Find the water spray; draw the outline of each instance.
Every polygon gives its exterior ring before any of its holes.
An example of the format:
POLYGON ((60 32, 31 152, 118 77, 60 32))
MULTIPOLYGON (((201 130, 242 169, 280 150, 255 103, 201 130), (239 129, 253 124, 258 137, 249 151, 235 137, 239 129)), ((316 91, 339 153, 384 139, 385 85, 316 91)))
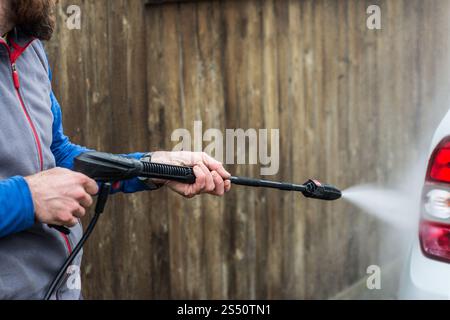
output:
MULTIPOLYGON (((196 179, 193 168, 141 161, 134 159, 106 153, 94 152, 87 152, 77 157, 74 161, 74 167, 75 171, 82 173, 100 183, 100 190, 98 196, 94 215, 85 233, 71 254, 60 269, 57 275, 50 286, 44 299, 49 300, 57 288, 66 271, 67 267, 71 264, 91 234, 100 216, 103 212, 111 190, 111 185, 115 182, 132 179, 137 177, 159 179, 181 182, 187 184, 194 184, 196 179)), ((299 192, 308 198, 330 201, 336 200, 342 198, 342 192, 337 188, 331 185, 323 184, 316 180, 309 180, 303 184, 299 184, 233 176, 229 179, 232 184, 251 187, 278 189, 278 190, 299 192)), ((52 227, 65 234, 70 234, 70 230, 65 227, 52 225, 52 227)))

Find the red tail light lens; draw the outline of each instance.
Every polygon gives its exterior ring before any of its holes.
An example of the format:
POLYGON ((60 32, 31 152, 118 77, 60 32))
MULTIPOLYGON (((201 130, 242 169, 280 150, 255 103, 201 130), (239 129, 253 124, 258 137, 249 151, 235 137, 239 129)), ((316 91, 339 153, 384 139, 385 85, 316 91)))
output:
POLYGON ((427 178, 432 181, 450 183, 450 142, 447 138, 437 147, 433 154, 429 165, 428 176, 427 178))
POLYGON ((445 225, 438 223, 427 221, 422 221, 420 228, 420 237, 422 249, 425 255, 432 258, 445 261, 450 262, 450 225, 445 225))
POLYGON ((427 171, 426 182, 423 192, 422 218, 419 231, 421 247, 424 255, 432 259, 438 260, 446 262, 450 262, 450 137, 447 137, 438 145, 431 156, 427 171))

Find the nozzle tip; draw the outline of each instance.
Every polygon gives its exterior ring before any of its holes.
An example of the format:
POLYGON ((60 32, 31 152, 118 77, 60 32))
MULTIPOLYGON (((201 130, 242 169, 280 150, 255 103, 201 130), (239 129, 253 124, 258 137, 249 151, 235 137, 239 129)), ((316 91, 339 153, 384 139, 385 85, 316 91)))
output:
POLYGON ((340 199, 342 197, 342 193, 339 189, 334 186, 325 184, 325 186, 319 182, 315 180, 310 180, 305 183, 307 190, 303 193, 305 197, 317 199, 321 200, 332 201, 340 199))

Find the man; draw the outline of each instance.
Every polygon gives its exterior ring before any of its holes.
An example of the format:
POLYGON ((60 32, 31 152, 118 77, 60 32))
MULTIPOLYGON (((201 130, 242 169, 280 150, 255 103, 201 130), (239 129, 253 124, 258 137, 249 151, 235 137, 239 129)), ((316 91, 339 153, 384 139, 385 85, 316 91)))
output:
MULTIPOLYGON (((81 174, 71 171, 74 157, 88 150, 70 142, 63 132, 60 107, 52 91, 49 67, 41 40, 50 40, 54 26, 54 19, 52 15, 55 0, 0 0, 0 195, 0 299, 42 299, 57 271, 81 237, 82 231, 79 221, 93 203, 92 197, 99 191, 96 182, 81 174), (47 226, 52 225, 71 227, 71 234, 67 236, 47 226)), ((219 196, 230 190, 229 174, 220 163, 203 153, 174 152, 156 152, 149 154, 136 153, 127 156, 163 163, 192 166, 198 181, 193 185, 164 181, 144 181, 137 179, 121 182, 113 192, 134 192, 156 189, 164 185, 184 196, 189 198, 201 193, 210 193, 219 196)), ((68 271, 68 275, 52 298, 57 299, 79 299, 81 295, 79 286, 68 286, 67 278, 79 277, 80 254, 68 271)))

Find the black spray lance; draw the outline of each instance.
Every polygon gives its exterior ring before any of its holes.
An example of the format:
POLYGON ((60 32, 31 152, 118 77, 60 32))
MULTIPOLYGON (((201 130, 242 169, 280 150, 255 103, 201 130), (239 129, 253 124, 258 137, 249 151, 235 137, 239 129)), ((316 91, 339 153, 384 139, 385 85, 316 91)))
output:
MULTIPOLYGON (((111 184, 118 181, 128 180, 138 177, 160 179, 174 181, 189 184, 195 184, 196 178, 192 168, 147 162, 140 161, 135 159, 105 153, 95 152, 87 152, 77 157, 74 162, 74 167, 75 171, 82 173, 102 184, 101 185, 95 210, 95 214, 82 238, 62 267, 49 288, 45 297, 46 300, 50 299, 57 287, 67 268, 73 261, 94 229, 99 217, 103 211, 111 189, 111 184)), ((315 180, 310 180, 303 184, 296 184, 233 176, 229 179, 232 184, 244 186, 269 188, 287 191, 294 191, 301 192, 305 197, 323 200, 336 200, 342 197, 342 192, 335 187, 330 185, 325 185, 315 180)), ((69 229, 59 226, 50 226, 66 234, 70 233, 69 229)))

